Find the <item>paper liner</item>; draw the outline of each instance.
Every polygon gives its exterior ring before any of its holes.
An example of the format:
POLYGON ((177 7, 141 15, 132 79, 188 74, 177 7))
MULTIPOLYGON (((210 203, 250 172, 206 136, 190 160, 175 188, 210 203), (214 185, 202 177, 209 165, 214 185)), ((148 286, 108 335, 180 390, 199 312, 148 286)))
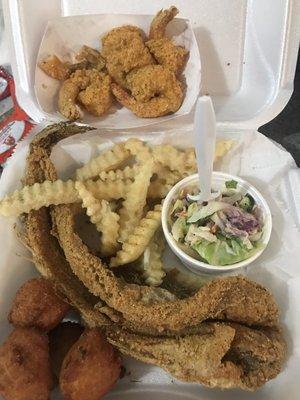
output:
MULTIPOLYGON (((76 54, 83 44, 101 50, 101 37, 113 28, 124 25, 136 25, 148 34, 151 21, 154 16, 146 15, 127 15, 109 14, 107 15, 89 15, 59 18, 48 22, 38 53, 37 63, 54 54, 65 61, 74 62, 76 54)), ((173 39, 176 44, 184 46, 189 52, 189 57, 185 68, 180 79, 184 82, 186 94, 182 105, 176 113, 163 117, 147 119, 137 117, 129 110, 115 103, 106 116, 96 117, 85 113, 82 121, 96 127, 105 127, 113 129, 122 128, 133 128, 158 123, 187 114, 191 111, 199 92, 201 76, 201 65, 198 47, 194 33, 188 20, 176 18, 168 25, 167 36, 173 39)), ((56 122, 65 120, 58 111, 57 100, 61 82, 48 77, 37 65, 35 76, 35 91, 38 103, 46 118, 56 122)))

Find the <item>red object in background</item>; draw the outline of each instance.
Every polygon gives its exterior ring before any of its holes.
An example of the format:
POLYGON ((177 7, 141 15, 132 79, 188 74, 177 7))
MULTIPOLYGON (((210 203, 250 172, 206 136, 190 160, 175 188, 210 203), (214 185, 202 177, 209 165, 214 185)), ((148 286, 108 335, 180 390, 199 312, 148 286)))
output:
POLYGON ((0 66, 0 100, 4 99, 5 98, 10 95, 9 80, 6 71, 2 68, 0 66))
POLYGON ((13 103, 13 109, 9 115, 2 120, 0 120, 0 164, 4 163, 8 157, 12 154, 15 145, 28 134, 34 124, 30 120, 29 116, 20 108, 17 102, 15 94, 15 87, 13 77, 2 67, 0 67, 0 101, 9 96, 11 96, 13 103))

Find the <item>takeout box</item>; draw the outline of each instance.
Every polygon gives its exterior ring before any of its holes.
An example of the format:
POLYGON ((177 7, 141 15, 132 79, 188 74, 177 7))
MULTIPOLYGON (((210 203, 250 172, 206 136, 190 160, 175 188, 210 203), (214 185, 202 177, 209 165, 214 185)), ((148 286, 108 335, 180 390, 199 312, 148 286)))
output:
MULTIPOLYGON (((292 174, 295 165, 290 155, 257 132, 258 127, 275 117, 284 107, 291 95, 299 38, 299 28, 300 3, 292 0, 273 1, 209 0, 177 0, 173 2, 180 10, 180 16, 190 18, 200 50, 202 65, 202 93, 211 95, 216 111, 219 135, 236 140, 237 145, 217 168, 245 178, 260 190, 269 204, 273 219, 273 230, 269 246, 259 260, 245 272, 248 276, 272 289, 281 310, 281 318, 288 343, 288 359, 283 372, 277 378, 255 393, 246 393, 239 391, 224 391, 208 389, 196 384, 187 384, 176 381, 160 369, 125 357, 125 366, 130 375, 126 375, 106 398, 113 400, 133 400, 141 398, 147 400, 156 397, 162 400, 193 399, 265 400, 298 399, 299 393, 300 337, 299 306, 300 272, 297 262, 300 258, 298 220, 296 197, 292 187, 300 184, 292 174)), ((104 0, 97 2, 93 0, 53 0, 49 3, 24 0, 5 0, 6 22, 11 30, 13 56, 12 63, 19 103, 36 122, 50 123, 51 119, 39 108, 34 88, 36 60, 42 36, 48 20, 64 16, 106 13, 155 14, 160 7, 168 7, 171 3, 165 0, 158 2, 143 2, 139 0, 120 1, 104 0)), ((125 131, 122 124, 117 131, 99 130, 78 138, 77 144, 63 142, 53 155, 58 168, 70 174, 75 162, 83 162, 114 142, 134 135, 155 144, 161 141, 184 147, 191 145, 193 113, 146 127, 125 131), (71 154, 75 144, 77 148, 78 161, 71 154)), ((12 230, 14 220, 0 220, 1 253, 0 264, 0 319, 1 323, 0 336, 2 342, 10 328, 5 317, 18 286, 36 272, 28 259, 29 255, 17 241, 12 230)), ((14 189, 23 173, 28 140, 20 144, 5 170, 0 183, 0 196, 14 189)), ((165 261, 174 266, 175 259, 170 256, 165 261)), ((43 126, 37 126, 32 135, 41 130, 43 126)), ((59 395, 52 398, 58 400, 59 395)))
MULTIPOLYGON (((59 18, 48 22, 37 57, 37 63, 54 54, 64 61, 76 62, 75 56, 84 44, 101 50, 101 38, 111 29, 125 25, 134 25, 140 27, 147 36, 153 15, 99 14, 101 15, 88 15, 59 18)), ((176 44, 184 46, 189 52, 187 63, 180 79, 185 85, 185 96, 182 104, 178 111, 173 114, 157 118, 140 118, 136 116, 129 110, 115 102, 109 112, 101 117, 96 117, 86 113, 81 122, 89 124, 95 127, 110 128, 132 128, 162 122, 172 118, 188 114, 191 110, 198 96, 200 87, 201 67, 199 51, 194 33, 188 19, 177 18, 169 24, 167 34, 176 44)), ((35 72, 35 95, 40 108, 49 120, 56 122, 67 120, 58 112, 58 91, 62 83, 46 75, 37 65, 35 72)))

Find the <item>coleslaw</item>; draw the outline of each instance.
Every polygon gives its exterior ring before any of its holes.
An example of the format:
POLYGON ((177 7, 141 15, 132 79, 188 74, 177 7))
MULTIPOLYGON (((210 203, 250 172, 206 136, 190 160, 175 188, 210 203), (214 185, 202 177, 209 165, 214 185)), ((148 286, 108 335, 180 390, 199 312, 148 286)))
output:
POLYGON ((171 233, 178 246, 189 255, 211 265, 221 266, 230 265, 244 260, 254 255, 263 245, 261 241, 263 233, 264 224, 262 212, 251 195, 242 191, 235 180, 226 181, 220 191, 220 195, 216 199, 205 202, 191 200, 189 196, 199 193, 199 188, 195 185, 184 188, 174 200, 170 210, 169 219, 169 224, 171 233))

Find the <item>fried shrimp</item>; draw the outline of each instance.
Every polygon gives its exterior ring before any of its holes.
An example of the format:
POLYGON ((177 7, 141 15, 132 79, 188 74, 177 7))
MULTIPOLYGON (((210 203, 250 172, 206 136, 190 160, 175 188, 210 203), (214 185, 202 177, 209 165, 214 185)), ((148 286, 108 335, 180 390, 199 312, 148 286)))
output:
POLYGON ((158 39, 152 39, 145 43, 151 53, 159 64, 169 69, 177 75, 181 73, 184 67, 187 58, 188 52, 184 47, 173 44, 171 40, 167 38, 162 38, 158 39))
POLYGON ((112 83, 112 89, 113 93, 119 102, 124 106, 129 109, 135 114, 140 117, 147 118, 152 118, 162 116, 178 110, 182 103, 183 99, 183 92, 180 82, 176 79, 175 74, 166 68, 158 65, 151 65, 132 71, 127 77, 127 85, 131 91, 131 95, 118 85, 112 83))
POLYGON ((83 45, 79 53, 76 55, 76 59, 80 62, 87 62, 89 66, 93 67, 99 71, 103 70, 105 66, 105 60, 102 56, 100 52, 86 45, 83 45))
POLYGON ((96 116, 100 116, 104 114, 108 111, 112 104, 111 81, 110 76, 102 73, 96 75, 93 80, 91 76, 91 84, 84 90, 79 93, 78 98, 79 102, 84 106, 89 113, 96 116))
POLYGON ((179 11, 175 6, 172 6, 168 9, 164 10, 160 10, 156 15, 152 21, 150 26, 149 39, 159 39, 164 37, 165 33, 166 27, 171 20, 177 15, 179 11))
POLYGON ((62 115, 68 119, 75 120, 80 118, 82 114, 80 109, 76 103, 77 97, 80 91, 84 89, 88 86, 89 80, 86 75, 85 70, 77 70, 72 74, 70 78, 65 81, 62 85, 59 92, 58 107, 62 115))
POLYGON ((141 31, 138 27, 128 25, 113 29, 106 34, 102 39, 102 54, 106 61, 106 66, 110 75, 117 83, 123 87, 126 87, 126 75, 133 69, 156 63, 144 43, 141 31))
POLYGON ((41 69, 49 76, 55 79, 60 80, 64 80, 69 77, 70 72, 69 68, 66 63, 63 63, 57 56, 53 55, 42 61, 38 64, 41 69))
POLYGON ((63 84, 60 89, 58 103, 59 109, 62 115, 71 120, 75 120, 81 117, 81 111, 76 103, 77 99, 88 111, 94 115, 100 116, 108 110, 112 103, 112 99, 110 87, 110 77, 94 69, 91 70, 83 69, 74 72, 63 84))

